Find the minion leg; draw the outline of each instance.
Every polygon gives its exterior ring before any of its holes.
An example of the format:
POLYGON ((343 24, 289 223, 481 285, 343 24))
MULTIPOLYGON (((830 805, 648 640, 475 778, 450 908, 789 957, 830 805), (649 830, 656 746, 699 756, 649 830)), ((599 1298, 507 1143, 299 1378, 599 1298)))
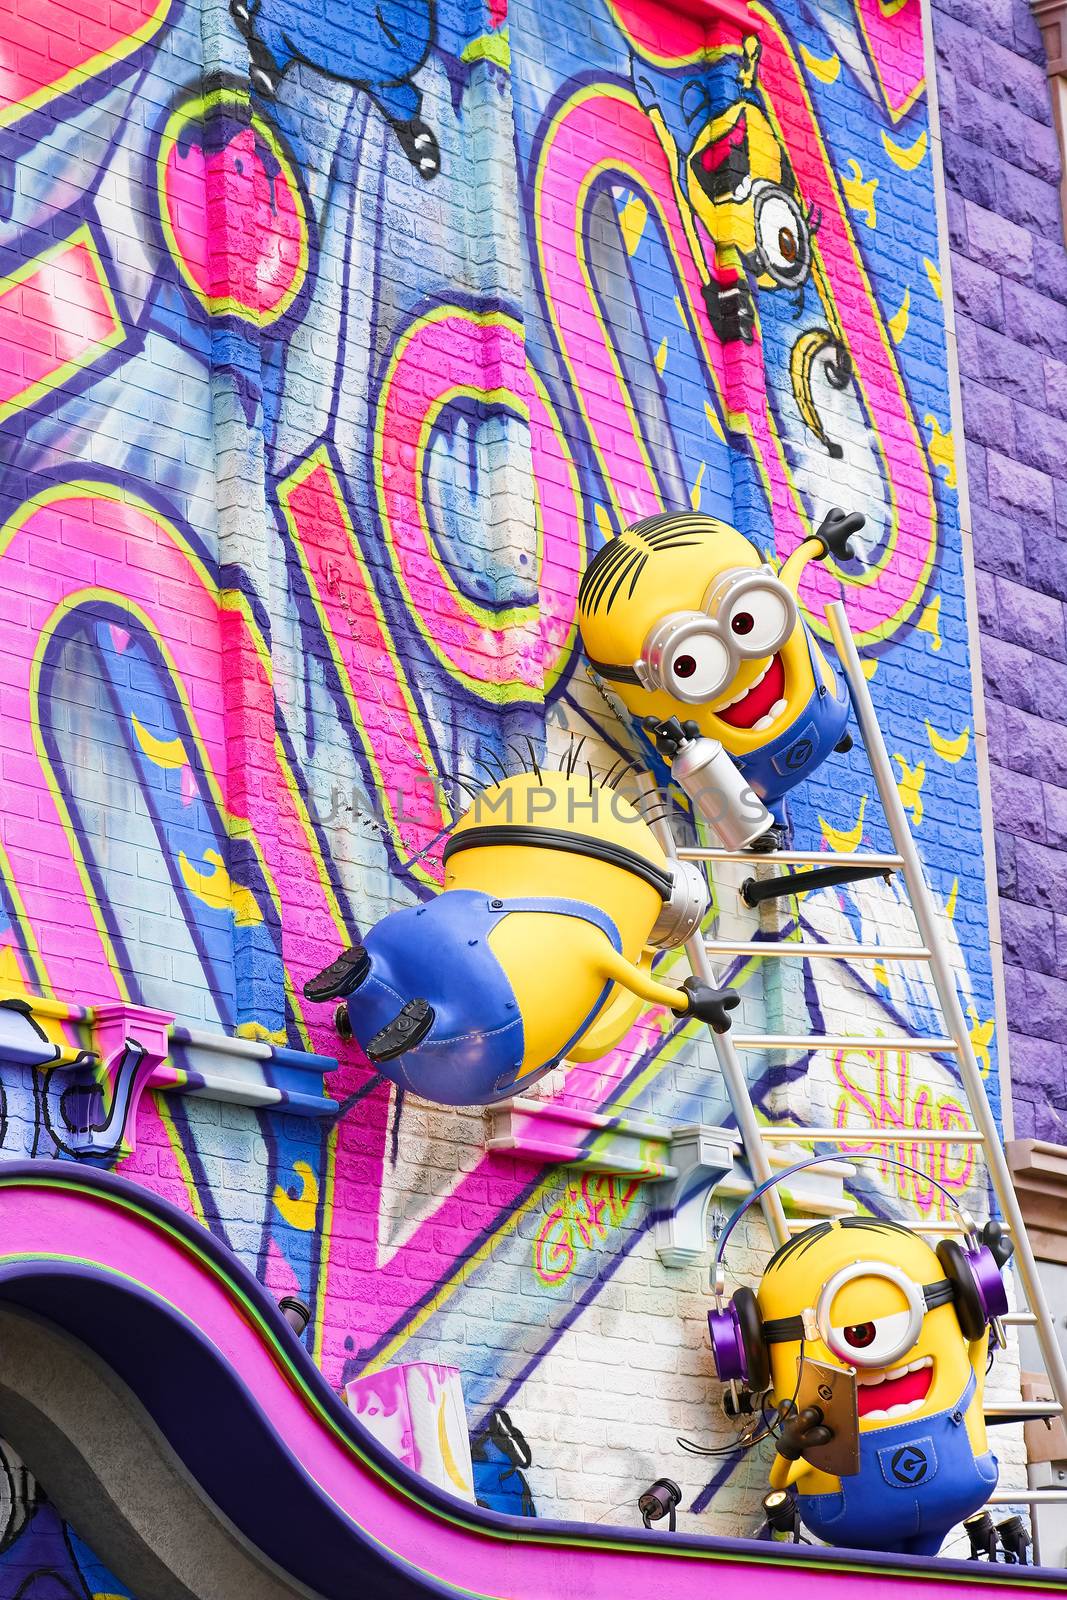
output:
POLYGON ((434 1009, 425 999, 417 998, 407 1002, 396 1016, 376 1033, 365 1047, 368 1058, 374 1062, 391 1060, 417 1045, 428 1033, 435 1019, 434 1009))
POLYGON ((367 977, 371 968, 370 957, 362 945, 358 944, 344 952, 329 966, 303 986, 304 997, 316 1003, 343 997, 353 993, 367 977))

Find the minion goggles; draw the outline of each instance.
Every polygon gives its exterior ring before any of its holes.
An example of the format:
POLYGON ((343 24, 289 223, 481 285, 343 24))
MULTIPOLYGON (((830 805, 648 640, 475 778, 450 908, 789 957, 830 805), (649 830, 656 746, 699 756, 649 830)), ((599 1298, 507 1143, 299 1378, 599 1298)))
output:
POLYGON ((635 851, 596 836, 575 833, 544 826, 519 823, 471 826, 451 836, 445 846, 442 857, 444 864, 461 851, 494 846, 522 846, 554 850, 604 862, 638 877, 657 891, 663 904, 647 942, 656 949, 669 949, 683 943, 698 929, 708 909, 709 895, 703 872, 697 863, 671 858, 665 872, 635 851))
MULTIPOLYGON (((739 1383, 755 1394, 765 1391, 771 1383, 770 1344, 799 1341, 802 1361, 805 1342, 821 1339, 836 1357, 854 1367, 887 1367, 915 1345, 925 1314, 941 1305, 953 1304, 964 1339, 974 1342, 990 1330, 997 1345, 1005 1344, 999 1320, 1008 1312, 1008 1298, 1001 1268, 984 1236, 953 1194, 939 1181, 930 1179, 960 1217, 966 1238, 963 1247, 950 1239, 941 1240, 935 1251, 945 1277, 931 1284, 919 1285, 891 1262, 859 1260, 841 1267, 821 1288, 815 1308, 807 1307, 800 1315, 764 1321, 755 1294, 746 1287, 738 1288, 727 1303, 724 1253, 728 1239, 746 1212, 772 1187, 827 1158, 816 1155, 788 1167, 756 1187, 731 1218, 718 1240, 712 1279, 715 1307, 707 1313, 712 1353, 718 1378, 725 1383, 739 1383), (867 1323, 842 1327, 831 1320, 834 1298, 847 1283, 862 1275, 892 1283, 904 1296, 906 1309, 867 1323)), ((913 1174, 918 1170, 896 1158, 880 1155, 874 1159, 913 1174)))
POLYGON ((591 667, 605 680, 638 685, 648 692, 664 691, 687 704, 699 704, 717 697, 733 679, 743 661, 765 657, 780 649, 793 631, 798 616, 795 598, 767 564, 758 569, 734 568, 717 575, 705 595, 701 611, 672 611, 659 619, 646 636, 639 659, 630 668, 590 659, 591 667))

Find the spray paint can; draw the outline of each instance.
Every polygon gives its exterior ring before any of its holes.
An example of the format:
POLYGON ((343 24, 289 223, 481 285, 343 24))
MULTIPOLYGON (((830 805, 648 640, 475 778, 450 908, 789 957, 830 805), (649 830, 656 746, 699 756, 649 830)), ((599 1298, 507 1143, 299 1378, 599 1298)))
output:
POLYGON ((715 834, 725 850, 734 851, 746 849, 774 825, 774 818, 747 781, 719 741, 704 736, 682 742, 671 762, 672 776, 688 796, 698 813, 715 834))

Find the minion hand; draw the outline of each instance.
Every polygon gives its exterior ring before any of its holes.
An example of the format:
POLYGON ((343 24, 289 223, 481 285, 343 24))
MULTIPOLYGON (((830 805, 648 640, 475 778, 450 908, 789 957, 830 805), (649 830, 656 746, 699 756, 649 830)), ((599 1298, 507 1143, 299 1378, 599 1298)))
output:
POLYGON ((980 1236, 981 1241, 990 1251, 999 1267, 1003 1268, 1014 1253, 1014 1246, 1011 1240, 1005 1235, 1000 1223, 991 1219, 982 1228, 980 1236))
POLYGON ((731 1025, 727 1012, 736 1008, 739 1003, 740 996, 728 987, 719 989, 694 976, 689 976, 681 986, 689 999, 687 1015, 695 1016, 710 1026, 712 1030, 720 1034, 728 1031, 731 1025))
POLYGON ((823 544, 822 560, 828 553, 838 561, 852 559, 854 554, 851 545, 851 537, 865 526, 865 517, 859 512, 846 513, 839 508, 833 508, 825 516, 815 535, 823 544))
POLYGON ((654 716, 647 716, 642 723, 645 730, 653 739, 658 753, 668 760, 674 760, 683 744, 700 737, 699 725, 694 721, 689 720, 681 724, 676 716, 664 721, 654 716))
POLYGON ((807 1450, 828 1443, 833 1436, 832 1430, 823 1423, 823 1412, 818 1406, 811 1406, 798 1413, 794 1410, 781 1427, 776 1446, 777 1453, 790 1462, 794 1462, 804 1455, 807 1450))

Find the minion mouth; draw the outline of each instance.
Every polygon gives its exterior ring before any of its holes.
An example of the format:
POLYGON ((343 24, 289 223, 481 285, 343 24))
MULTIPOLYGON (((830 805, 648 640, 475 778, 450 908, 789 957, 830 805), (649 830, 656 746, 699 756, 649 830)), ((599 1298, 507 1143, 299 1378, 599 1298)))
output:
POLYGON ((732 727, 763 733, 786 708, 784 667, 780 653, 775 653, 762 673, 743 693, 719 707, 713 708, 713 714, 732 727))
POLYGON ((933 1362, 931 1357, 925 1357, 880 1375, 857 1374, 858 1413, 861 1420, 885 1420, 911 1414, 919 1408, 928 1394, 933 1378, 933 1362))

